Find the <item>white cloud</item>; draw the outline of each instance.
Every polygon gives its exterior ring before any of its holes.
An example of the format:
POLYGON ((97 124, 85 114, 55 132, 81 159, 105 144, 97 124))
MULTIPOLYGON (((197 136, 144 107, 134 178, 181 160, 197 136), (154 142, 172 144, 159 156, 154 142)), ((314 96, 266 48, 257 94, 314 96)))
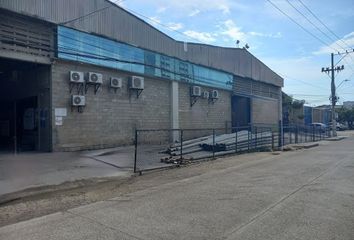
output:
POLYGON ((243 32, 242 32, 240 27, 237 27, 233 20, 230 19, 221 23, 223 24, 220 26, 221 30, 221 32, 220 34, 224 35, 231 39, 233 41, 239 40, 242 41, 246 41, 246 34, 243 32))
POLYGON ((219 8, 223 13, 224 14, 230 14, 230 7, 227 5, 221 4, 219 7, 219 8))
MULTIPOLYGON (((224 14, 229 14, 231 11, 236 9, 241 10, 249 9, 249 5, 242 4, 237 1, 233 0, 217 0, 219 1, 211 0, 190 0, 186 1, 176 0, 168 0, 170 1, 162 0, 155 0, 151 2, 156 6, 157 10, 160 6, 164 6, 170 10, 173 9, 175 14, 178 13, 182 14, 185 16, 191 15, 194 16, 202 12, 216 11, 220 11, 224 14)), ((145 3, 145 1, 141 0, 135 0, 138 2, 145 3)))
POLYGON ((211 33, 204 32, 200 32, 190 30, 186 31, 183 33, 190 37, 198 40, 204 43, 208 43, 208 44, 212 43, 216 41, 215 34, 211 33))
POLYGON ((343 38, 334 42, 328 46, 323 46, 318 50, 312 53, 316 55, 329 54, 334 52, 334 49, 341 51, 343 51, 343 49, 338 46, 341 46, 346 49, 349 46, 354 46, 354 32, 351 32, 343 37, 343 38))
POLYGON ((156 11, 156 13, 162 13, 166 12, 167 8, 168 7, 159 7, 156 11))
POLYGON ((200 12, 200 10, 198 9, 193 10, 188 16, 191 17, 193 17, 199 14, 200 12))
POLYGON ((171 29, 175 31, 179 30, 183 28, 183 24, 181 23, 175 23, 171 22, 166 25, 171 29))
POLYGON ((260 37, 273 38, 281 38, 282 36, 283 35, 279 32, 278 32, 275 34, 269 33, 271 34, 267 33, 253 32, 248 32, 249 35, 254 36, 260 37))

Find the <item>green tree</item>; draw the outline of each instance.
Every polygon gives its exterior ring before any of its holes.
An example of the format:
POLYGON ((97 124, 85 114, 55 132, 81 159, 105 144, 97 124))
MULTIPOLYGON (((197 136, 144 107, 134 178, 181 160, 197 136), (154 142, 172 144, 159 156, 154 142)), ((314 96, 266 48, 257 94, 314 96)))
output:
POLYGON ((288 95, 283 92, 282 97, 283 113, 287 115, 284 117, 286 117, 288 121, 286 124, 295 124, 299 122, 299 121, 303 122, 304 117, 303 112, 303 107, 305 103, 305 100, 298 100, 288 95))
POLYGON ((342 107, 342 108, 337 111, 338 113, 338 118, 339 122, 346 122, 348 125, 349 129, 354 129, 354 108, 350 109, 342 107))

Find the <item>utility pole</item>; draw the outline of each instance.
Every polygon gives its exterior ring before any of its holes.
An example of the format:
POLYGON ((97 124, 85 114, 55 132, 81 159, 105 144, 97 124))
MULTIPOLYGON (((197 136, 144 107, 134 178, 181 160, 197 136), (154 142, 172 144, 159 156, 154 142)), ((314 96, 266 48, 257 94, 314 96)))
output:
POLYGON ((332 105, 331 112, 332 132, 332 137, 336 137, 337 136, 336 127, 336 119, 335 106, 339 98, 336 95, 335 75, 335 71, 339 72, 340 71, 344 70, 344 65, 335 67, 334 64, 334 53, 331 53, 331 68, 322 68, 322 72, 326 72, 326 73, 331 75, 331 95, 330 100, 332 105))

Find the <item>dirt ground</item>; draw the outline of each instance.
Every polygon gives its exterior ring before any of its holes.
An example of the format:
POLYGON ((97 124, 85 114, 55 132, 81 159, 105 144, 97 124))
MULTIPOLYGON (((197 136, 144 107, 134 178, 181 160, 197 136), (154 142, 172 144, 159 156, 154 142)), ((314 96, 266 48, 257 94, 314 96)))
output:
POLYGON ((80 206, 116 197, 125 196, 130 193, 160 185, 199 175, 208 172, 226 168, 240 164, 246 161, 272 156, 272 153, 254 153, 250 154, 220 158, 213 161, 201 162, 173 169, 145 173, 141 176, 106 178, 96 179, 66 183, 59 185, 26 190, 9 196, 5 196, 0 199, 0 227, 22 221, 66 210, 80 206))

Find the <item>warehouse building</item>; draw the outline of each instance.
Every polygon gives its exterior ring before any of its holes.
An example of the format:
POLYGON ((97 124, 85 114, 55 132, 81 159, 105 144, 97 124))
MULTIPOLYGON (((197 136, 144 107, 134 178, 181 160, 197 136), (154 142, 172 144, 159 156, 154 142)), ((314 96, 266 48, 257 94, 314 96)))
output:
POLYGON ((281 117, 281 89, 283 85, 283 79, 245 49, 216 47, 208 45, 182 42, 176 41, 130 13, 106 0, 0 0, 0 144, 2 148, 45 151, 69 151, 110 147, 133 143, 134 129, 223 128, 228 122, 233 126, 243 126, 251 123, 268 124, 277 124, 281 117))

